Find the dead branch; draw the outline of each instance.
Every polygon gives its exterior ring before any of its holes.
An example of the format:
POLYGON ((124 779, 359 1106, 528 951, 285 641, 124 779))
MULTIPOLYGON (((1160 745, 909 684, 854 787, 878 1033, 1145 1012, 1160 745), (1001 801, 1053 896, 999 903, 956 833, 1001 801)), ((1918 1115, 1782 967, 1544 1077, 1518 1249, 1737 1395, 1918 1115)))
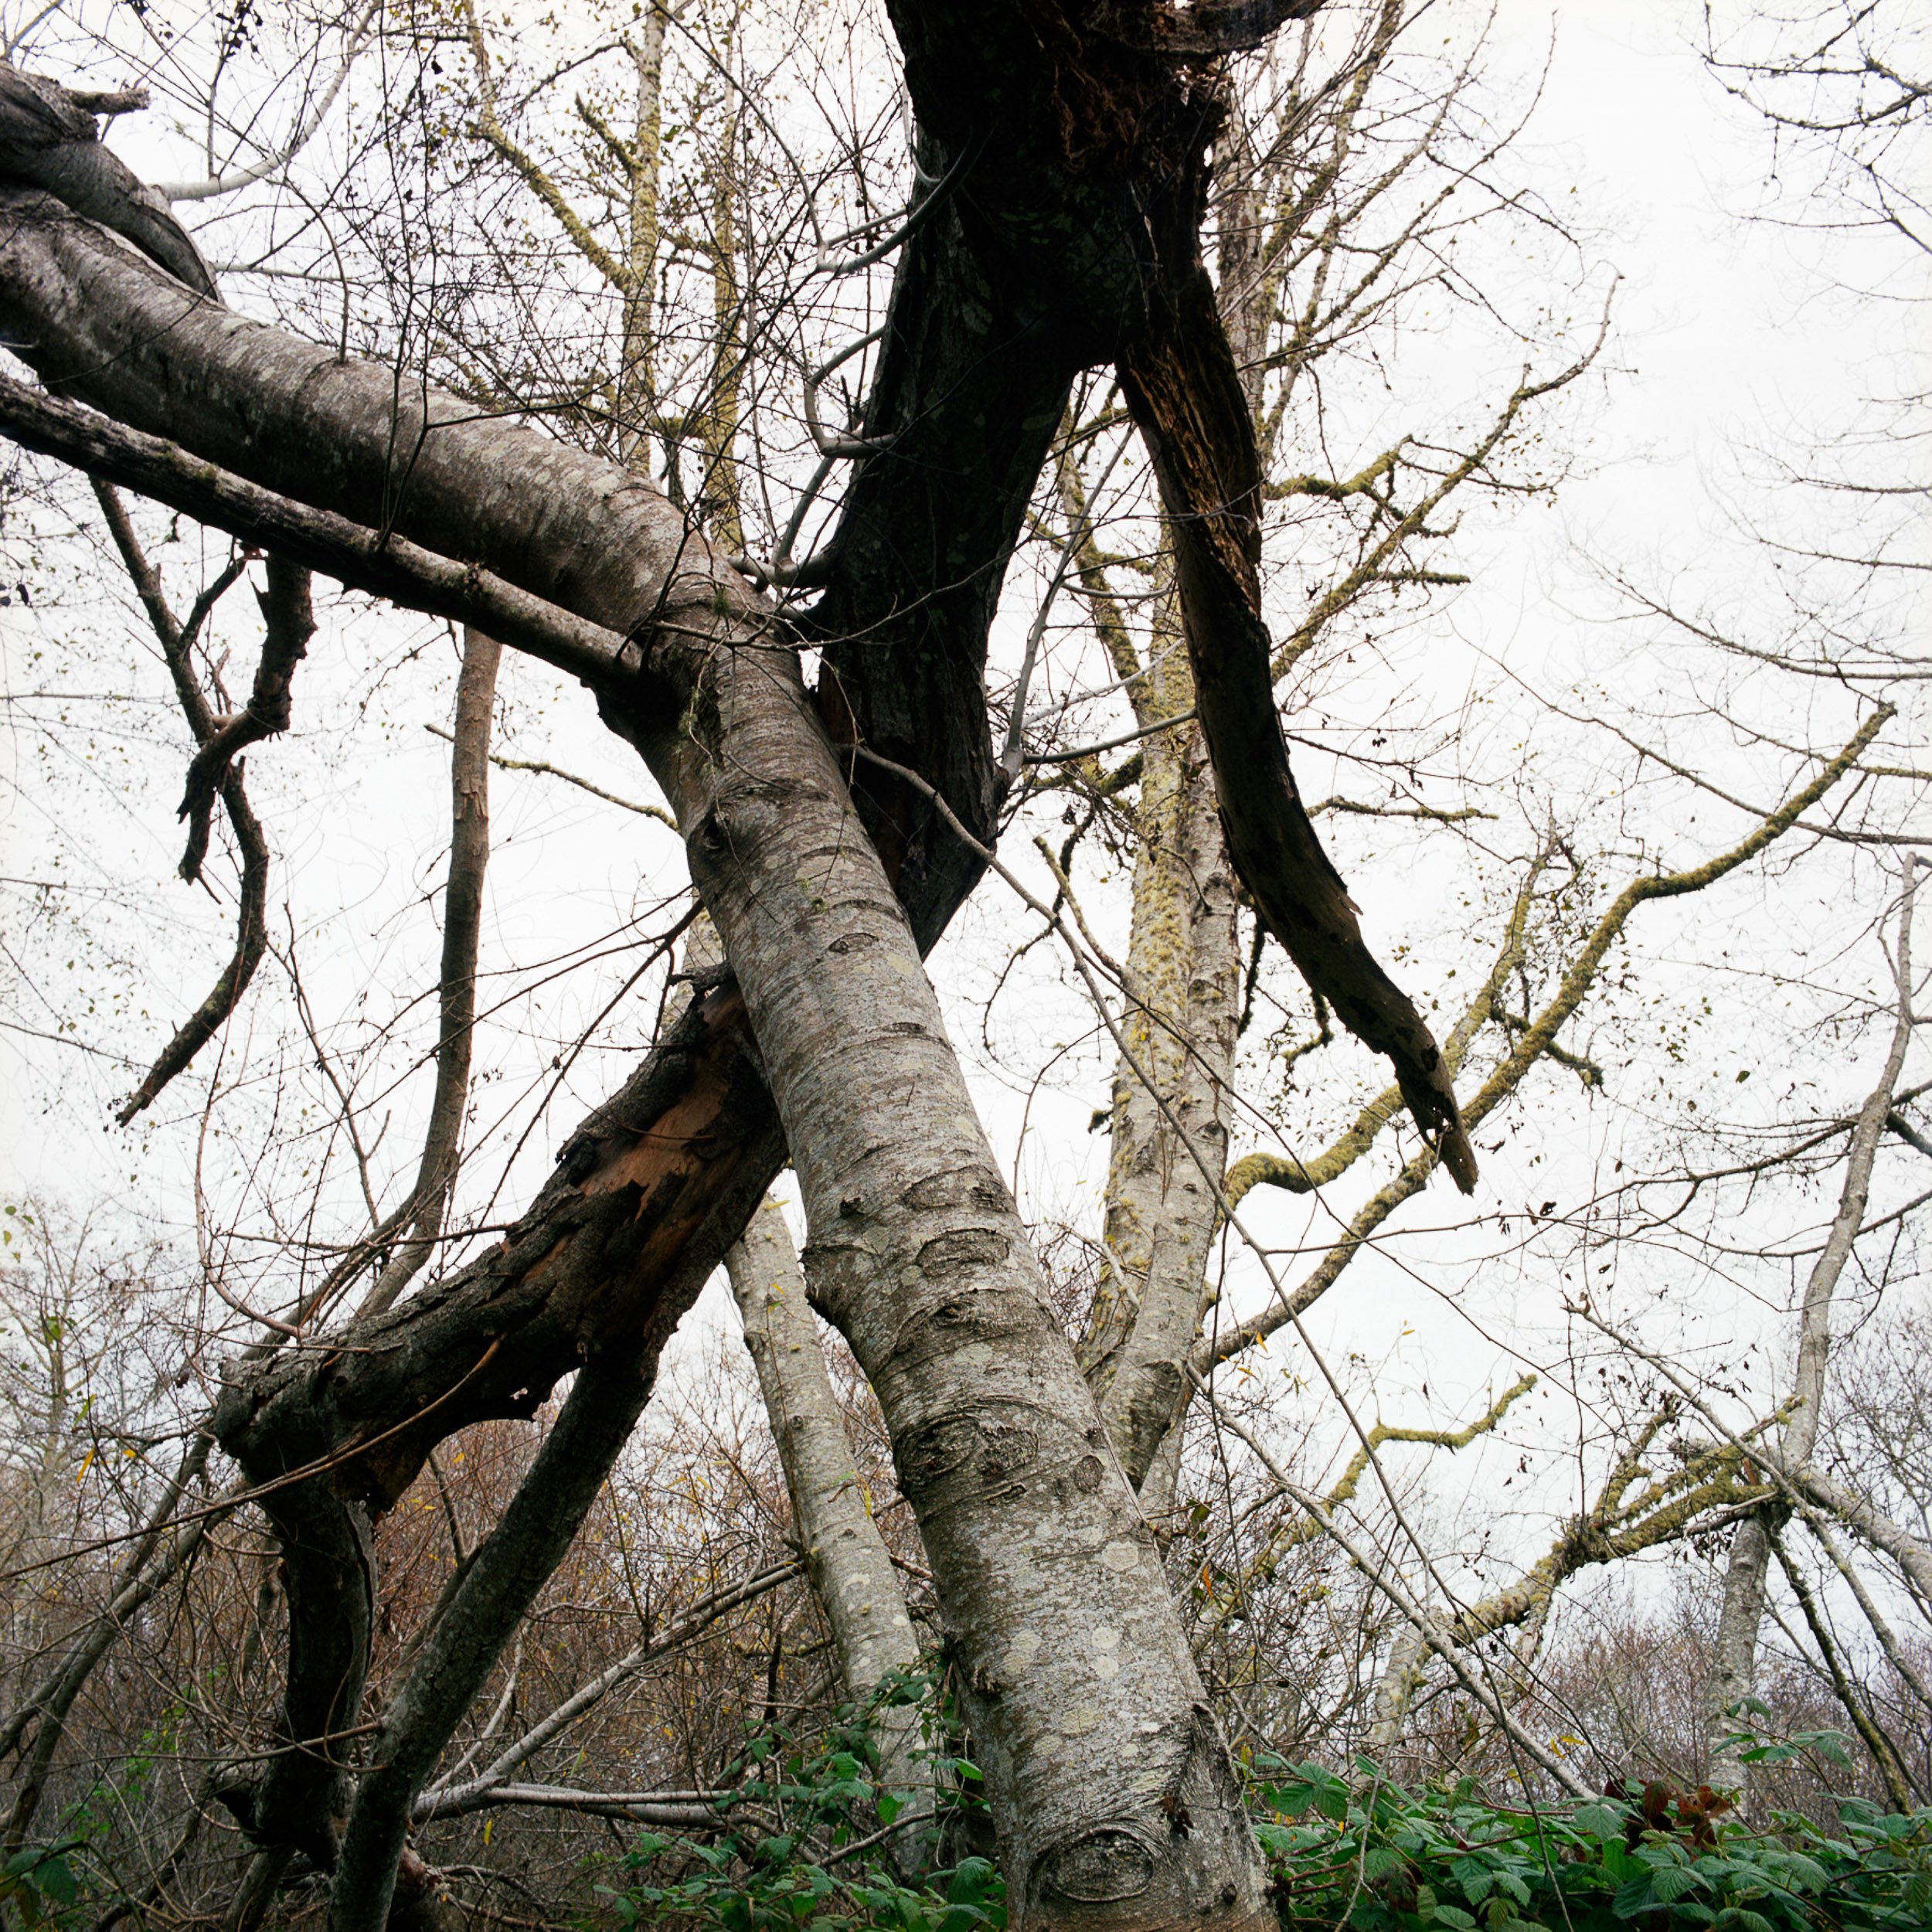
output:
POLYGON ((240 714, 215 719, 213 731, 199 747, 190 764, 179 815, 190 824, 187 848, 180 864, 181 877, 191 883, 199 877, 207 848, 212 804, 241 752, 250 745, 288 730, 291 719, 292 679, 316 627, 313 617, 309 573, 306 567, 289 563, 271 553, 267 561, 267 589, 259 597, 265 621, 264 645, 248 706, 240 714))
POLYGON ((485 871, 489 852, 488 767, 495 685, 502 646, 488 634, 468 626, 464 633, 451 764, 452 828, 438 992, 439 1019, 435 1083, 418 1174, 410 1197, 414 1223, 362 1304, 364 1315, 388 1309, 433 1253, 455 1181, 464 1111, 468 1098, 475 1014, 475 988, 485 871))
MULTIPOLYGON (((201 1004, 178 1029, 136 1090, 117 1113, 117 1121, 124 1127, 186 1068, 238 1005, 257 969, 267 944, 266 911, 270 854, 264 832, 247 798, 241 772, 223 760, 197 821, 199 851, 191 832, 190 851, 196 876, 207 840, 207 809, 219 791, 242 859, 236 941, 231 958, 201 1004)), ((202 751, 218 740, 223 730, 200 686, 192 660, 192 646, 219 597, 240 577, 244 560, 237 558, 202 593, 185 625, 176 621, 119 495, 111 485, 96 478, 94 489, 128 574, 150 618, 192 732, 202 751)), ((301 605, 307 609, 306 572, 302 572, 301 605)))

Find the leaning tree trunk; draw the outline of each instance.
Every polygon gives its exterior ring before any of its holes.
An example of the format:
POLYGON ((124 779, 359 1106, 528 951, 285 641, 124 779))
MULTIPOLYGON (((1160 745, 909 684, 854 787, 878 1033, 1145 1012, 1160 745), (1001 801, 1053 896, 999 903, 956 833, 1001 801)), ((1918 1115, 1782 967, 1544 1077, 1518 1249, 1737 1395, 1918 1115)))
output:
POLYGON ((1182 1922, 1266 1923, 1259 1865, 1232 1766, 1208 1707, 1148 1532, 1046 1295, 1023 1225, 997 1170, 902 909, 857 823, 831 747, 814 728, 794 654, 749 637, 713 656, 688 736, 645 723, 638 735, 685 825, 694 875, 743 991, 803 1195, 811 1238, 807 1258, 824 1309, 846 1337, 879 1398, 932 1567, 966 1715, 982 1754, 1015 1921, 1141 1928, 1182 1922))
MULTIPOLYGON (((1236 1784, 1132 1492, 1114 1458, 976 1117, 903 911, 862 828, 804 686, 797 655, 737 577, 640 481, 505 420, 481 421, 454 401, 201 304, 58 211, 14 202, 0 250, 0 312, 50 377, 264 484, 448 556, 485 556, 501 577, 636 639, 637 672, 613 672, 598 692, 607 718, 645 750, 685 829, 693 872, 738 978, 804 1194, 825 1301, 880 1396, 903 1488, 917 1511, 1002 1837, 1015 1917, 1111 1927, 1266 1923, 1259 1864, 1236 1784), (391 468, 398 446, 414 453, 405 486, 391 468)), ((433 1683, 397 1700, 407 1741, 361 1789, 347 1828, 362 1920, 376 1924, 389 1901, 381 1876, 457 1678, 474 1673, 452 1621, 433 1683)), ((519 1555, 515 1587, 488 1607, 494 1631, 536 1573, 519 1555)), ((245 1396, 231 1420, 245 1434, 263 1415, 245 1396)))
MULTIPOLYGON (((1197 728, 1189 725, 1150 739, 1144 757, 1128 973, 1134 999, 1122 1026, 1127 1052, 1114 1077, 1112 1136, 1104 1229, 1107 1270, 1081 1353, 1104 1419, 1128 1474, 1156 1519, 1171 1509, 1179 1462, 1163 1451, 1185 1406, 1185 1366, 1196 1340, 1228 1140, 1226 1117, 1236 1042, 1240 975, 1236 880, 1226 855, 1212 775, 1197 728)), ((1141 706, 1154 720, 1192 709, 1192 681, 1183 654, 1158 653, 1141 706)))
MULTIPOLYGON (((1808 1277, 1801 1309, 1791 1417, 1781 1436, 1778 1457, 1785 1470, 1798 1473, 1808 1468, 1817 1441, 1831 1342, 1830 1321, 1832 1298, 1864 1221, 1873 1168, 1914 1028, 1910 998, 1910 930, 1914 899, 1913 859, 1907 857, 1896 961, 1897 1022, 1879 1081, 1862 1107, 1853 1129, 1841 1198, 1826 1242, 1808 1277)), ((1764 1612, 1768 1567, 1778 1529, 1789 1513, 1789 1507, 1774 1502, 1741 1522, 1733 1538, 1704 1708, 1708 1733, 1714 1740, 1733 1726, 1729 1714, 1753 1693, 1758 1634, 1764 1612)), ((1713 1761, 1736 1763, 1733 1751, 1713 1748, 1713 1761)))
MULTIPOLYGON (((808 1574, 831 1628, 845 1696, 863 1707, 890 1673, 910 1672, 918 1663, 919 1646, 893 1562, 853 1463, 842 1410, 831 1380, 798 1257, 778 1203, 768 1197, 726 1259, 730 1280, 777 1444, 808 1574)), ((908 1869, 918 1863, 920 1826, 932 1816, 930 1773, 919 1762, 919 1712, 912 1705, 885 1704, 875 1713, 873 1728, 880 1752, 879 1783, 901 1801, 903 1826, 893 1842, 908 1869)))

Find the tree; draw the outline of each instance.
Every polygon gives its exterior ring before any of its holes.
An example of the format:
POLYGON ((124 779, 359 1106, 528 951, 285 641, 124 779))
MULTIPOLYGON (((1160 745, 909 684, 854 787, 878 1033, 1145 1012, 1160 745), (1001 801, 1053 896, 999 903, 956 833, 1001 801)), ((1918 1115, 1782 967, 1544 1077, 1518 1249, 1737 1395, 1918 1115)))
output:
MULTIPOLYGON (((1014 443, 966 480, 982 505, 962 580, 978 593, 924 660, 895 638, 888 677, 842 648, 895 605, 925 603, 940 576, 887 582, 868 540, 910 526, 903 503, 876 502, 934 419, 900 423, 889 352, 866 437, 888 444, 848 497, 837 576, 816 611, 854 749, 900 794, 871 815, 900 849, 896 896, 805 696, 790 638, 669 503, 606 480, 595 461, 268 329, 236 336, 220 308, 109 246, 57 198, 17 192, 9 213, 8 326, 43 378, 110 420, 15 391, 13 427, 111 479, 156 489, 168 438, 227 473, 164 495, 208 518, 223 492, 274 498, 220 520, 251 538, 276 518, 275 552, 372 588, 356 556, 401 555, 421 585, 415 600, 529 646, 532 628, 501 621, 514 604, 580 630, 570 668, 593 673, 607 723, 640 748, 672 800, 736 983, 700 1001, 668 1057, 692 1070, 747 1019, 771 1090, 718 1066, 704 1208, 684 1176, 672 1248, 658 1259, 635 1220, 663 1191, 581 1138, 531 1231, 486 1265, 488 1304, 557 1264, 558 1209, 592 1225, 593 1284, 628 1249, 615 1333, 607 1320, 525 1484, 474 1560, 384 1721, 380 1764, 360 1781, 338 1843, 332 1767, 290 1751, 232 1805, 265 1847, 298 1845, 333 1872, 334 1922, 367 1924, 388 1909, 416 1794, 482 1675, 573 1531, 646 1398, 665 1311, 694 1294, 769 1179, 782 1124, 820 1256, 821 1294, 881 1397, 944 1600, 1017 1895, 1043 1912, 1082 1906, 1124 1923, 1204 1909, 1243 1923, 1260 1910, 1252 1843, 1163 1593, 1148 1588, 1145 1534, 1063 1336, 1045 1316, 1026 1235, 992 1168, 917 958, 956 901, 957 858, 924 870, 907 835, 974 852, 994 789, 989 749, 942 686, 975 682, 987 607, 1072 374, 1117 352, 1182 536, 1183 612, 1208 741, 1218 750, 1236 858, 1277 932, 1343 1019, 1395 1060, 1404 1092, 1468 1183, 1474 1171, 1428 1030, 1369 955, 1296 794, 1270 704, 1250 536, 1210 533, 1200 509, 1229 502, 1251 531, 1258 485, 1247 419, 1196 250, 1194 206, 1219 96, 1192 85, 1200 66, 1276 22, 1149 16, 1115 39, 1066 20, 1044 58, 1023 15, 988 22, 922 9, 897 21, 926 139, 977 182, 912 237, 892 337, 951 365, 1015 358, 1017 323, 1035 402, 997 412, 1014 443), (961 279, 990 301, 978 342, 944 339, 961 279), (1042 1578, 1063 1632, 1090 1626, 1093 1646, 1038 1637, 1042 1578), (960 62, 999 138, 958 115, 960 62), (1053 1767, 1077 1735, 1093 1781, 1076 1790, 1053 1767), (1129 196, 1152 195, 1152 230, 1127 222, 1129 196), (732 1160, 716 1123, 743 1110, 732 1160), (875 709, 903 716, 903 733, 872 728, 875 709), (1185 1800, 1190 1832, 1159 1828, 1185 1800)), ((452 1381, 389 1394, 379 1458, 315 1411, 355 1412, 298 1361, 225 1396, 215 1426, 277 1521, 289 1575, 288 1743, 352 1727, 366 1662, 369 1594, 366 1513, 427 1450, 423 1432, 483 1413, 475 1373, 508 1353, 513 1408, 547 1388, 532 1348, 492 1321, 463 1338, 472 1359, 452 1381), (289 1480, 350 1451, 357 1479, 289 1480)), ((632 1146, 668 1138, 618 1111, 595 1124, 632 1146)))
MULTIPOLYGON (((1406 1566, 1430 1553, 1383 1465, 1392 1444, 1451 1450, 1491 1435, 1514 1397, 1452 1430, 1349 1423, 1360 1439, 1338 1484, 1290 1471, 1228 1383, 1270 1335, 1294 1326, 1444 1164, 1474 1179, 1468 1131, 1549 1066, 1601 1080, 1587 1051, 1560 1045, 1638 910, 1730 876, 1834 797, 1886 721, 1876 710, 1797 749, 1783 787, 1713 858, 1660 869, 1647 849, 1601 907, 1561 828, 1503 857, 1481 962, 1456 1027, 1438 1048, 1363 944, 1314 826, 1387 815, 1435 834, 1476 809, 1341 797, 1306 806, 1289 770, 1274 692, 1284 676, 1313 676, 1349 624, 1454 583, 1441 512, 1522 487, 1514 446, 1590 358, 1570 352, 1501 390, 1460 440, 1410 433, 1356 465, 1328 466, 1321 358, 1382 315, 1389 292, 1454 272, 1427 264, 1461 225, 1447 196, 1473 177, 1438 151, 1468 76, 1452 66, 1403 122, 1407 15, 1389 4, 1292 28, 1237 115, 1224 56, 1312 9, 899 9, 895 21, 917 118, 910 193, 878 165, 897 116, 852 105, 836 168, 801 164, 750 10, 651 7, 588 52, 529 57, 473 8, 382 43, 400 62, 323 202, 339 318, 295 293, 298 329, 240 323, 15 172, 0 291, 12 338, 49 392, 6 389, 9 433, 273 559, 257 696, 223 695, 209 615, 245 560, 217 570, 178 621, 131 517, 102 499, 200 749, 190 774, 191 832, 223 802, 243 862, 234 965, 184 1032, 183 1060, 233 1011, 268 953, 236 753, 286 723, 308 570, 467 625, 431 1104, 400 1199, 369 1183, 372 1107, 352 1080, 330 1132, 352 1145, 367 1220, 298 1281, 238 1301, 274 1312, 87 1624, 20 1704, 6 1738, 45 1767, 118 1608, 182 1573, 195 1523, 250 1502, 274 1526, 285 1592, 287 1679, 266 1757, 232 1740, 205 1796, 228 1807, 257 1850, 233 1908, 259 1923, 298 1856, 331 1874, 336 1923, 434 1920, 439 1882, 406 1845, 411 1823, 522 1802, 688 1821, 704 1791, 621 1794, 517 1781, 571 1725, 664 1652, 647 1634, 555 1688, 551 1714, 497 1748, 518 1705, 518 1632, 586 1526, 654 1388, 660 1351, 788 1157, 804 1201, 811 1287, 883 1409, 1021 1917, 1149 1923, 1196 1911, 1259 1922, 1256 1864, 1210 1695, 1247 1685, 1238 1656, 1249 1610, 1301 1552, 1338 1547, 1500 1736, 1520 1744, 1515 1693, 1471 1660, 1504 1620, 1436 1606, 1406 1566), (566 1144, 555 1174, 514 1221, 480 1216, 494 1243, 409 1286, 452 1226, 488 830, 492 640, 583 679, 615 736, 642 753, 669 801, 726 968, 686 957, 652 1053, 566 1144), (1044 854, 1053 899, 1029 910, 1066 951, 1117 1056, 1113 1170, 1094 1304, 1077 1352, 976 1117, 920 959, 1050 782, 1074 812, 1066 844, 1044 854), (1265 931, 1312 990, 1294 1066, 1335 1039, 1332 1015, 1395 1063, 1363 1104, 1350 1070, 1324 1096, 1345 1127, 1315 1156, 1264 1151, 1227 1168, 1243 1022, 1292 998, 1266 961, 1265 931), (1304 1196, 1345 1177, 1372 1183, 1306 1278, 1250 1318, 1202 1331, 1216 1231, 1257 1185, 1304 1196), (1270 1512, 1258 1547, 1235 1509, 1196 1600, 1216 1659, 1234 1659, 1210 1691, 1158 1576, 1189 1412, 1225 1459, 1246 1442, 1253 1508, 1270 1512), (1048 684, 1053 593, 1063 588, 1134 713, 1135 744, 1111 771, 1029 706, 1048 684), (1289 634, 1264 622, 1264 506, 1323 519, 1342 561, 1289 634), (1029 536, 1049 559, 1025 668, 989 729, 986 664, 1002 577, 1029 536), (538 1410, 573 1377, 541 1446, 471 1512, 435 1458, 538 1410), (1123 967, 1094 938, 1073 876, 1078 843, 1097 823, 1136 872, 1123 967), (447 1518, 447 1580, 392 1646, 406 1508, 447 1518), (850 427, 827 421, 835 377, 876 351, 850 427), (238 1493, 184 1498, 216 1444, 239 1471, 238 1493), (1157 483, 1110 485, 1137 438, 1157 483), (868 271, 893 260, 889 309, 878 323, 868 271), (823 233, 821 202, 845 204, 846 237, 823 233)), ((1764 1497, 1714 1439, 1696 1481, 1653 1497, 1633 1472, 1662 1423, 1638 1419, 1611 1459, 1590 1526, 1529 1591, 1531 1656, 1556 1587, 1587 1563, 1679 1539, 1764 1497)), ((770 1595, 788 1566, 713 1573, 674 1631, 707 1630, 733 1606, 774 1616, 764 1702, 774 1709, 787 1640, 770 1595)), ((814 1538, 827 1471, 783 1467, 850 1692, 876 1673, 835 1606, 835 1545, 814 1538)), ((1414 1647, 1365 1614, 1354 1674, 1380 1671, 1398 1730, 1414 1647)), ((324 111, 368 17, 312 70, 324 111)), ((1293 1151, 1308 1137, 1286 1104, 1263 1116, 1267 1138, 1293 1151)), ((269 174, 325 124, 304 103, 269 174)))

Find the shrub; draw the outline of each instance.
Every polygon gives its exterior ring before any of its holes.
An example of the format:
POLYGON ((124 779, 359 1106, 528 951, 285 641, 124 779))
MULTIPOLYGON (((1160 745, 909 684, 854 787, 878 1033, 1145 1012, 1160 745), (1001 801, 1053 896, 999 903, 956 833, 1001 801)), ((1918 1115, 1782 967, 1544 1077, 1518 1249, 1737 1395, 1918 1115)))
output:
POLYGON ((1658 1783, 1614 1791, 1595 1804, 1515 1809, 1485 1801, 1468 1780, 1411 1794, 1362 1763, 1355 1785, 1321 1767, 1262 1757, 1255 1762, 1257 1822, 1283 1925, 1291 1928, 1359 1928, 1359 1932, 1862 1932, 1869 1927, 1923 1932, 1932 1922, 1932 1809, 1891 1817, 1859 1798, 1839 1800, 1836 1828, 1827 1831, 1798 1815, 1778 1814, 1767 1830, 1749 1830, 1726 1818, 1730 1805, 1708 1788, 1680 1793, 1658 1783))

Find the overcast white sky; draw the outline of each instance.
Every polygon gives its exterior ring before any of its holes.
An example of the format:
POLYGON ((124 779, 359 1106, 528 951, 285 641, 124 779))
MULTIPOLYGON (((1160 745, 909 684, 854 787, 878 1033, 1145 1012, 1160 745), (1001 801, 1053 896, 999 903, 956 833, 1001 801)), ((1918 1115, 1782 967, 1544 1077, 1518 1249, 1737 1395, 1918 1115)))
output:
MULTIPOLYGON (((1540 506, 1477 529, 1478 583, 1445 619, 1461 638, 1563 679, 1602 649, 1583 616, 1603 608, 1591 565, 1608 560, 1661 583, 1685 570, 1709 573, 1747 621, 1754 587, 1730 518, 1740 447, 1780 447, 1854 413, 1861 396, 1887 387, 1906 335, 1899 310, 1833 294, 1832 273, 1864 265, 1817 240, 1744 217, 1762 203, 1767 148, 1762 128, 1723 100, 1696 55, 1701 9, 1674 0, 1500 0, 1495 73, 1532 77, 1549 53, 1548 82, 1518 151, 1517 171, 1592 235, 1591 259, 1620 277, 1613 345, 1590 395, 1587 463, 1553 511, 1540 506)), ((298 731, 309 751, 257 753, 252 773, 284 878, 301 882, 297 926, 328 934, 311 968, 318 1009, 352 1012, 358 984, 433 957, 434 930, 400 918, 439 873, 438 855, 398 843, 398 825, 440 814, 444 750, 422 729, 444 709, 411 710, 357 736, 354 717, 306 714, 298 694, 298 731)), ((679 884, 682 869, 670 835, 510 774, 495 781, 491 946, 529 961, 596 933, 679 884)), ((197 1145, 192 1120, 133 1138, 102 1129, 107 1104, 128 1084, 122 1071, 15 1034, 0 1046, 1 1189, 111 1201, 138 1224, 182 1226, 197 1145)), ((552 757, 623 793, 645 796, 645 779, 601 728, 581 692, 522 670, 507 677, 521 757, 552 757)), ((1403 1375, 1454 1406, 1493 1373, 1497 1352, 1470 1329, 1440 1319, 1426 1289, 1391 1270, 1376 1279, 1383 1341, 1399 1315, 1417 1335, 1403 1375)), ((1101 1179, 1104 1145, 1084 1130, 1104 1084, 1041 1097, 1018 1172, 1038 1199, 1070 1208, 1101 1179)), ((101 803, 156 905, 179 906, 174 768, 164 761, 101 803)), ((199 991, 224 946, 220 917, 192 926, 121 1043, 137 1060, 151 1053, 167 1019, 199 991)), ((9 782, 0 823, 0 871, 31 878, 43 871, 47 821, 32 791, 42 767, 15 727, 0 750, 9 782)), ((43 677, 27 654, 44 636, 15 609, 0 612, 8 689, 20 691, 43 677)), ((939 971, 971 977, 975 939, 1008 918, 990 884, 939 971)), ((988 1128, 1009 1161, 1021 1135, 1021 1100, 991 1080, 981 1085, 988 1128)), ((1366 895, 1370 924, 1384 942, 1403 915, 1400 879, 1366 895)), ((325 648, 374 660, 387 646, 363 634, 331 634, 325 648)), ((1502 1199, 1527 1185, 1512 1148, 1491 1170, 1502 1199)), ((1283 1239, 1304 1209, 1257 1202, 1258 1219, 1283 1239)), ((614 1056, 583 1068, 580 1100, 600 1097, 614 1056)), ((1591 1128, 1580 1113, 1568 1154, 1587 1170, 1591 1128)), ((581 1110, 566 1096, 552 1118, 557 1139, 581 1110)), ((648 1013, 623 1015, 619 1044, 634 1043, 648 1013)), ((1442 0, 1448 26, 1466 24, 1464 0, 1442 0)), ((1353 1346, 1348 1316, 1336 1312, 1338 1345, 1353 1346)))

